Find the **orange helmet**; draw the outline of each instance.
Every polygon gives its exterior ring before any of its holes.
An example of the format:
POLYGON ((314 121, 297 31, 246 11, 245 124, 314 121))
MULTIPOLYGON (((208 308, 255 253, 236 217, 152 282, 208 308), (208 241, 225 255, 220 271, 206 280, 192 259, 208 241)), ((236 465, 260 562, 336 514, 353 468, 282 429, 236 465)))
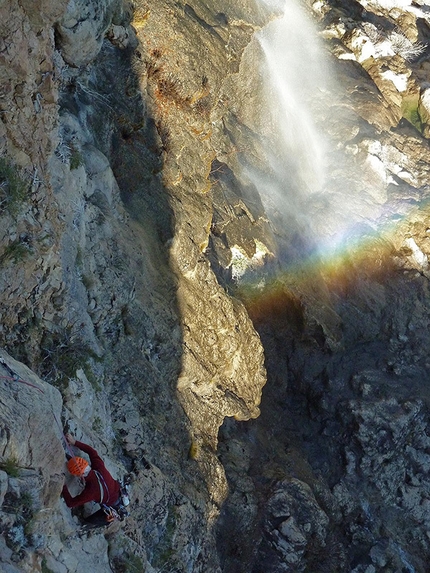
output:
POLYGON ((69 472, 73 475, 80 477, 84 475, 85 471, 89 465, 87 461, 81 457, 73 457, 68 460, 67 464, 67 468, 69 472))

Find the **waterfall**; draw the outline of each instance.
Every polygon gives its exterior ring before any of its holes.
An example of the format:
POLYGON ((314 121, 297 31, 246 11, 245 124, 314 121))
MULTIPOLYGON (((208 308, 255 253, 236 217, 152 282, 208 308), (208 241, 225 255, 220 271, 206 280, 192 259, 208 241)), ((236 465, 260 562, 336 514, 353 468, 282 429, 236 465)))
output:
POLYGON ((284 249, 288 259, 301 257, 301 250, 310 250, 312 242, 307 207, 310 198, 322 190, 326 177, 325 162, 326 142, 315 121, 315 105, 327 90, 328 66, 311 24, 301 8, 293 1, 265 0, 270 7, 282 12, 281 17, 275 19, 257 35, 262 50, 263 60, 261 72, 263 80, 265 101, 264 142, 267 168, 265 173, 250 170, 250 177, 258 188, 267 213, 278 233, 288 229, 284 249))
POLYGON ((268 159, 278 179, 284 181, 295 178, 295 186, 302 188, 305 194, 316 192, 322 187, 325 178, 324 167, 324 141, 321 134, 316 127, 311 108, 311 100, 315 93, 324 91, 327 81, 327 64, 322 55, 322 51, 316 40, 314 31, 299 6, 290 0, 285 5, 282 17, 271 23, 258 37, 265 56, 263 74, 267 79, 266 85, 271 125, 275 126, 273 137, 278 153, 269 155, 268 159))
POLYGON ((258 128, 262 143, 259 164, 245 167, 245 175, 257 189, 276 236, 279 248, 278 258, 282 267, 288 268, 293 264, 304 264, 313 256, 324 262, 342 251, 359 248, 391 228, 410 208, 407 198, 402 202, 396 199, 396 181, 392 174, 402 171, 398 151, 393 152, 382 142, 363 136, 357 140, 360 129, 360 116, 355 110, 349 94, 337 83, 335 69, 315 28, 303 5, 299 0, 259 0, 273 12, 274 18, 257 36, 261 59, 260 74, 264 103, 258 128), (390 202, 390 187, 395 190, 394 201, 390 202))
POLYGON ((357 119, 341 99, 339 88, 334 80, 335 76, 313 24, 298 0, 260 0, 278 16, 257 35, 262 57, 261 73, 264 87, 265 111, 267 115, 261 123, 266 168, 248 169, 248 175, 256 186, 262 199, 265 209, 279 239, 282 263, 299 262, 314 254, 326 256, 375 232, 388 221, 387 186, 392 181, 383 162, 379 158, 381 144, 374 143, 365 162, 356 161, 357 146, 349 145, 359 130, 357 119))

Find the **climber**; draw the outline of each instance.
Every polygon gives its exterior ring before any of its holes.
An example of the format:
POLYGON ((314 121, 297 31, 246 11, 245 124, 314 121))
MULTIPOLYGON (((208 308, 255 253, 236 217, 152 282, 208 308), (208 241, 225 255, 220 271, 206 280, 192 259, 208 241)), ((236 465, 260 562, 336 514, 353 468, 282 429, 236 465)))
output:
POLYGON ((76 456, 68 458, 67 467, 70 474, 83 479, 85 486, 82 492, 73 498, 69 492, 66 485, 63 486, 62 495, 68 507, 72 508, 77 507, 89 502, 95 502, 100 504, 102 508, 84 520, 84 524, 90 524, 96 526, 106 525, 115 518, 115 508, 120 507, 121 503, 121 484, 113 478, 106 468, 104 463, 94 448, 74 439, 70 434, 66 434, 65 437, 69 445, 74 446, 89 455, 91 465, 81 457, 76 456))

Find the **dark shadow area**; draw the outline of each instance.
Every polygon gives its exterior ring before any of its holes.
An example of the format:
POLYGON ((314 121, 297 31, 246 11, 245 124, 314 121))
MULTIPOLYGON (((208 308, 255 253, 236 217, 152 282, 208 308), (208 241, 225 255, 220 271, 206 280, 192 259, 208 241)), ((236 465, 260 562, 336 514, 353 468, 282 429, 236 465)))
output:
MULTIPOLYGON (((427 21, 422 18, 417 19, 418 38, 418 42, 426 44, 430 41, 430 27, 427 21)), ((429 57, 429 46, 427 46, 427 50, 423 56, 427 58, 429 57)), ((421 9, 428 12, 430 11, 430 7, 421 6, 421 9)))
POLYGON ((77 79, 67 86, 67 92, 62 94, 61 107, 80 117, 81 121, 89 127, 94 138, 94 145, 111 160, 111 165, 118 183, 123 202, 131 217, 141 221, 146 217, 154 221, 161 244, 173 237, 173 215, 161 179, 163 164, 163 142, 154 120, 148 113, 147 105, 140 91, 139 80, 132 68, 132 59, 137 57, 133 49, 119 50, 106 41, 85 82, 77 79))
MULTIPOLYGON (((407 341, 401 334, 403 321, 426 292, 425 279, 391 270, 384 275, 374 275, 374 282, 386 285, 387 301, 381 315, 375 314, 360 292, 358 271, 351 271, 342 291, 333 292, 333 304, 342 321, 343 334, 342 347, 334 351, 324 344, 324 332, 309 320, 309 309, 282 288, 270 298, 264 295, 248 309, 261 338, 266 357, 267 383, 263 391, 260 418, 246 423, 226 420, 220 431, 220 458, 226 470, 230 491, 218 523, 218 549, 223 558, 223 571, 236 573, 284 571, 282 564, 288 555, 287 547, 303 556, 307 569, 284 569, 289 571, 304 570, 315 573, 348 572, 354 567, 370 565, 369 553, 377 543, 400 545, 407 548, 405 559, 423 573, 425 568, 418 542, 412 541, 410 534, 416 526, 413 514, 401 506, 409 478, 394 468, 406 468, 406 474, 414 473, 414 462, 408 456, 403 434, 396 435, 396 416, 408 418, 409 403, 417 404, 418 430, 411 418, 408 424, 409 439, 417 445, 421 431, 428 432, 427 414, 430 404, 430 381, 426 365, 426 331, 423 323, 407 341), (308 499, 297 484, 297 480, 307 486, 327 517, 324 543, 316 535, 303 554, 305 530, 299 529, 303 538, 293 550, 292 533, 284 523, 319 522, 308 499), (348 484, 355 502, 345 508, 333 492, 343 483, 348 484), (357 476, 351 468, 352 459, 357 460, 357 476), (390 531, 383 531, 389 515, 391 523, 390 531), (300 509, 294 505, 294 499, 302 499, 300 509), (282 541, 282 530, 287 532, 282 541)), ((401 562, 401 553, 392 560, 401 562)))

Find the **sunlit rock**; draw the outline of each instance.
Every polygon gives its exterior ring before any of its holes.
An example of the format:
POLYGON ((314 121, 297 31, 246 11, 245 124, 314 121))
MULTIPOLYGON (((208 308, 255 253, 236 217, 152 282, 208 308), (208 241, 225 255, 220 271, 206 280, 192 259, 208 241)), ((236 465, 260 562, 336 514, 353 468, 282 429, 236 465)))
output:
POLYGON ((413 238, 407 238, 405 241, 406 245, 411 249, 412 253, 412 257, 417 265, 422 268, 426 268, 428 265, 428 258, 426 254, 422 252, 413 238))

